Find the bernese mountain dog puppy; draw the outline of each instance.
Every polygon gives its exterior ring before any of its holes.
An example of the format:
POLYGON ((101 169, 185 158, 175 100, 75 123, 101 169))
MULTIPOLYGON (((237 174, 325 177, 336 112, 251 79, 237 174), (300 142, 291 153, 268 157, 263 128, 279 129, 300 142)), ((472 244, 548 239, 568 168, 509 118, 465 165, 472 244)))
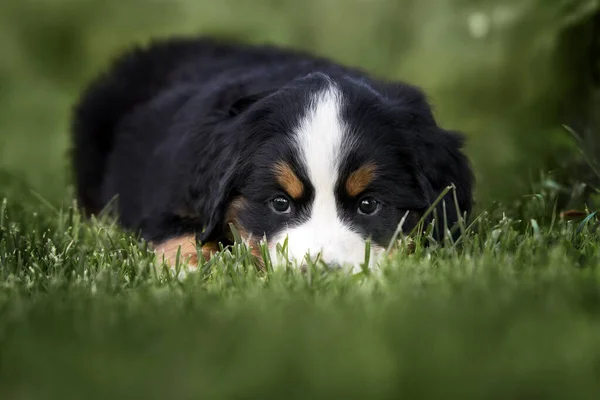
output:
POLYGON ((302 264, 308 256, 332 266, 361 266, 365 259, 366 240, 370 241, 370 268, 376 265, 402 220, 402 231, 410 231, 436 199, 450 184, 455 187, 438 206, 437 236, 458 222, 460 212, 467 216, 471 210, 473 177, 468 159, 462 152, 463 134, 438 127, 424 93, 413 85, 375 78, 357 68, 343 66, 328 59, 293 50, 266 45, 246 45, 202 37, 162 39, 125 52, 86 89, 75 108, 73 127, 73 156, 78 202, 87 215, 99 213, 116 198, 116 215, 123 228, 141 233, 167 261, 173 261, 178 251, 193 265, 198 263, 197 253, 209 258, 221 242, 226 245, 232 242, 231 225, 260 259, 259 243, 266 243, 272 262, 281 261, 281 246, 287 238, 287 259, 302 264))

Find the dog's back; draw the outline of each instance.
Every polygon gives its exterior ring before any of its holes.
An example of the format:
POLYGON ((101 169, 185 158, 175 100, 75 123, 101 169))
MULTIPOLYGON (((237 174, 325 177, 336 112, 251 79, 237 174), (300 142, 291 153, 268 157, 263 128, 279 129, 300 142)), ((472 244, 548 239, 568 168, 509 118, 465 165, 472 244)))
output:
POLYGON ((125 115, 132 111, 137 106, 149 100, 167 85, 171 71, 192 52, 191 44, 184 42, 171 42, 154 45, 150 50, 136 49, 119 58, 109 70, 98 78, 87 88, 75 109, 72 129, 74 137, 73 159, 76 176, 77 196, 83 209, 89 213, 97 213, 102 208, 100 192, 107 158, 111 151, 116 127, 125 115))

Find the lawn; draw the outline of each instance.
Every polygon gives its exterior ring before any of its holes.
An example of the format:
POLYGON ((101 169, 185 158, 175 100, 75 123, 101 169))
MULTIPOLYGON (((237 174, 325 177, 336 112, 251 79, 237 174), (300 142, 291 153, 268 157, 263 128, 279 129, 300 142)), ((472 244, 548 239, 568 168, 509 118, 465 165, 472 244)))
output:
MULTIPOLYGON (((0 399, 81 399, 320 398, 597 399, 600 390, 600 245, 594 196, 599 180, 563 127, 564 103, 579 111, 593 108, 581 88, 588 84, 584 73, 572 73, 588 55, 586 23, 600 6, 593 0, 450 1, 328 0, 242 2, 233 0, 152 2, 7 0, 0 4, 0 42, 5 56, 0 62, 0 399), (443 126, 465 131, 477 176, 477 209, 460 241, 426 246, 417 238, 414 253, 400 246, 379 273, 350 275, 319 269, 257 272, 243 244, 229 248, 195 272, 184 276, 165 269, 145 244, 107 219, 82 219, 74 201, 68 160, 70 108, 82 87, 119 49, 155 35, 200 31, 257 42, 266 40, 313 50, 386 76, 406 79, 427 88, 443 126), (572 208, 582 213, 561 213, 572 208)), ((592 168, 595 137, 578 130, 592 168)))
POLYGON ((412 255, 400 248, 379 274, 352 276, 316 268, 305 273, 281 270, 261 274, 251 267, 244 245, 235 245, 195 273, 180 277, 163 269, 145 245, 107 220, 84 221, 73 207, 56 209, 33 195, 21 194, 4 199, 0 209, 0 399, 58 398, 451 398, 596 398, 600 385, 600 254, 594 216, 586 221, 536 220, 543 211, 539 196, 526 201, 522 212, 535 218, 526 221, 514 219, 499 212, 483 212, 458 244, 418 246, 412 255))

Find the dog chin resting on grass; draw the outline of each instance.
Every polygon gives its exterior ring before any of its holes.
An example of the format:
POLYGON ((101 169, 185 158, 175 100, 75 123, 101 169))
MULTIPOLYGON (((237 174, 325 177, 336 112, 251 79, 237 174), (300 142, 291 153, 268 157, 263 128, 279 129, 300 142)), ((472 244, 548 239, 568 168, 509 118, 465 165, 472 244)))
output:
POLYGON ((445 190, 446 194, 424 221, 429 224, 433 215, 444 216, 446 221, 434 224, 434 236, 440 236, 471 211, 473 177, 468 160, 461 151, 463 135, 438 127, 425 96, 418 88, 399 82, 377 79, 357 69, 346 67, 324 58, 272 46, 253 46, 222 42, 209 38, 168 38, 123 53, 108 70, 89 85, 76 105, 73 124, 73 155, 78 201, 87 215, 98 213, 117 197, 116 215, 123 228, 140 233, 172 265, 179 250, 190 266, 197 265, 197 243, 202 244, 202 257, 209 258, 220 246, 232 243, 232 225, 258 259, 262 260, 259 244, 265 243, 274 264, 281 259, 277 248, 287 239, 287 258, 301 266, 308 256, 332 266, 362 267, 367 240, 370 244, 369 267, 375 267, 400 225, 402 232, 410 232, 445 190), (454 185, 454 193, 446 188, 454 185))

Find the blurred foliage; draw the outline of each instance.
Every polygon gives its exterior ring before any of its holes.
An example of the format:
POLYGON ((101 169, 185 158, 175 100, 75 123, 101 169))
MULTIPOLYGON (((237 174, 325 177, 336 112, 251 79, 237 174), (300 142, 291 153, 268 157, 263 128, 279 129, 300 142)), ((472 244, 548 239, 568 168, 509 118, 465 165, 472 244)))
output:
POLYGON ((0 168, 22 177, 33 188, 51 200, 60 199, 70 181, 68 168, 69 122, 71 107, 83 85, 122 50, 136 43, 143 43, 153 36, 203 33, 256 43, 269 42, 306 49, 367 70, 380 76, 405 80, 423 86, 433 101, 440 123, 449 128, 463 130, 469 137, 467 152, 473 161, 478 180, 477 198, 480 205, 488 205, 495 201, 508 201, 529 191, 531 182, 540 172, 563 167, 568 154, 573 154, 575 143, 561 124, 566 124, 587 133, 589 140, 598 143, 593 117, 598 107, 597 94, 599 66, 597 35, 600 5, 597 0, 343 0, 171 0, 3 0, 0 5, 0 168))
POLYGON ((73 207, 58 209, 44 207, 15 187, 14 198, 25 204, 0 198, 0 399, 262 399, 597 399, 600 388, 600 232, 597 219, 574 223, 560 218, 551 223, 537 219, 545 196, 528 200, 525 224, 497 212, 482 215, 458 246, 415 246, 414 252, 395 251, 378 273, 350 275, 342 271, 311 268, 304 274, 293 268, 260 273, 250 264, 250 250, 240 243, 230 247, 184 278, 165 268, 148 247, 107 219, 87 221, 73 207))

